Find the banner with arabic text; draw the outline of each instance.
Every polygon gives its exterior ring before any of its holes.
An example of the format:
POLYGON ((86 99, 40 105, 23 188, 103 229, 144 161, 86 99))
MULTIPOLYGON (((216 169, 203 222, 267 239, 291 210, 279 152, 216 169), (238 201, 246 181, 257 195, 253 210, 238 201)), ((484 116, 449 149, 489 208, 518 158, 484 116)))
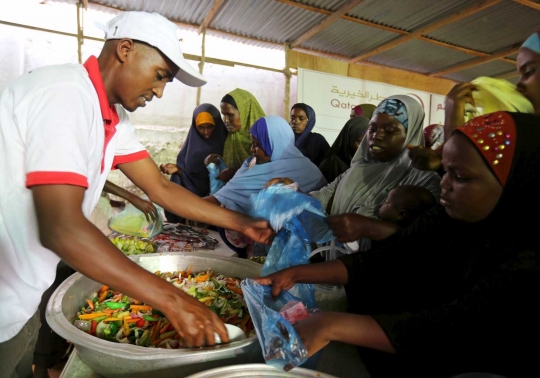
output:
POLYGON ((431 103, 431 94, 425 92, 397 86, 315 71, 299 68, 298 73, 298 101, 308 104, 315 110, 317 119, 314 131, 323 135, 331 146, 342 128, 349 119, 351 110, 353 106, 367 103, 377 105, 385 98, 394 95, 409 95, 420 103, 426 114, 424 123, 424 127, 430 124, 431 103))

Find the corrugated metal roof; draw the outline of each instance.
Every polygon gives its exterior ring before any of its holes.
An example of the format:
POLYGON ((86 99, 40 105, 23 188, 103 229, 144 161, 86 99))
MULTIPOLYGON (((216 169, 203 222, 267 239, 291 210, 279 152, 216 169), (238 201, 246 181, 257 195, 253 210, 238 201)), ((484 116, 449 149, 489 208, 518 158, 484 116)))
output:
POLYGON ((387 26, 391 26, 403 30, 412 31, 458 11, 474 2, 470 0, 441 0, 433 1, 429 0, 407 1, 396 1, 388 2, 377 0, 366 0, 352 10, 348 15, 354 17, 373 22, 387 26))
POLYGON ((154 0, 150 1, 146 0, 92 0, 92 2, 117 8, 128 10, 152 12, 156 12, 170 19, 197 25, 201 23, 213 4, 214 0, 184 0, 180 1, 162 0, 154 0))
POLYGON ((340 8, 347 0, 294 0, 295 2, 323 9, 334 12, 340 8))
POLYGON ((322 14, 294 7, 271 0, 237 0, 233 1, 228 1, 222 8, 211 23, 210 27, 240 35, 247 36, 269 41, 282 43, 287 41, 291 41, 295 39, 327 16, 322 14))
POLYGON ((515 65, 501 61, 493 61, 479 65, 460 71, 449 74, 443 77, 453 80, 458 81, 470 81, 480 76, 496 76, 505 73, 509 72, 516 69, 515 65))
POLYGON ((408 70, 424 73, 432 72, 443 67, 448 67, 471 59, 470 55, 418 40, 412 40, 408 42, 367 59, 367 61, 393 67, 397 67, 408 70))
POLYGON ((301 45, 301 47, 347 56, 351 58, 379 45, 389 41, 399 36, 398 34, 377 29, 346 20, 340 19, 321 31, 301 45))
MULTIPOLYGON (((226 39, 263 47, 281 48, 280 44, 293 41, 329 16, 275 0, 226 0, 210 24, 210 29, 227 32, 221 36, 226 39), (243 40, 242 36, 252 38, 243 40), (272 46, 269 42, 278 43, 272 46)), ((497 4, 430 33, 429 37, 439 41, 475 50, 492 53, 522 41, 540 27, 540 10, 525 6, 511 0, 503 0, 497 4)), ((409 0, 405 1, 389 0, 365 0, 350 11, 349 16, 402 30, 412 31, 441 19, 481 0, 409 0)), ((346 60, 371 50, 398 37, 398 34, 346 20, 339 19, 303 43, 301 47, 341 56, 346 60)), ((370 62, 402 69, 420 72, 437 71, 475 57, 449 48, 414 40, 369 58, 370 62)), ((196 26, 201 24, 215 0, 89 0, 89 2, 126 10, 140 10, 159 13, 170 19, 196 26)), ((451 74, 447 77, 457 80, 467 80, 480 74, 493 75, 504 72, 510 63, 495 61, 451 74)), ((296 3, 323 9, 332 12, 338 10, 348 0, 296 0, 296 3)), ((73 4, 74 0, 54 0, 73 4)))
POLYGON ((491 53, 523 41, 531 34, 538 29, 540 22, 540 11, 519 4, 511 1, 502 1, 502 2, 470 16, 430 33, 429 36, 433 38, 460 46, 479 50, 484 52, 491 53))

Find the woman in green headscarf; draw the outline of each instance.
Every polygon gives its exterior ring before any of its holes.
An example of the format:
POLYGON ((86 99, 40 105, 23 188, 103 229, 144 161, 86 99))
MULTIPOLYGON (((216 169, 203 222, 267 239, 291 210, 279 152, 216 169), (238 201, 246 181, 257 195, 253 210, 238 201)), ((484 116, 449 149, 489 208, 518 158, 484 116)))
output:
MULTIPOLYGON (((225 182, 229 181, 247 158, 251 156, 251 142, 249 130, 256 120, 266 115, 255 97, 249 92, 243 89, 237 88, 224 96, 220 105, 221 111, 225 125, 229 133, 225 141, 223 159, 227 167, 216 177, 225 182)), ((206 160, 207 165, 212 162, 218 164, 217 159, 217 155, 209 155, 206 160)))

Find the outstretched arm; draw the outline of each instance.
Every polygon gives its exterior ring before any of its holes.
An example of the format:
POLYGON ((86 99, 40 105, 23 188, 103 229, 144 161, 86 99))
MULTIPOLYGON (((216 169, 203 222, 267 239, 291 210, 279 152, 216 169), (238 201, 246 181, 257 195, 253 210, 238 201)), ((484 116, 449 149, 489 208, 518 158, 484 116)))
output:
POLYGON ((175 328, 184 338, 189 346, 214 345, 214 332, 227 339, 227 332, 219 317, 203 305, 164 280, 140 267, 129 259, 104 236, 84 215, 81 210, 85 191, 84 187, 69 185, 38 185, 31 188, 38 221, 40 239, 43 246, 54 252, 72 267, 81 273, 97 281, 144 302, 164 312, 175 328))
POLYGON ((137 161, 118 165, 125 175, 147 194, 151 201, 161 206, 165 209, 184 218, 203 223, 210 224, 240 232, 257 242, 264 244, 269 244, 273 236, 273 232, 269 227, 268 222, 264 220, 256 220, 247 215, 229 210, 201 198, 179 185, 172 183, 163 176, 152 159, 147 158, 137 161))
POLYGON ((149 217, 151 217, 154 221, 158 219, 158 213, 156 208, 152 202, 147 201, 124 189, 107 180, 103 190, 106 192, 117 196, 123 198, 134 205, 138 209, 145 214, 147 220, 150 221, 149 217))

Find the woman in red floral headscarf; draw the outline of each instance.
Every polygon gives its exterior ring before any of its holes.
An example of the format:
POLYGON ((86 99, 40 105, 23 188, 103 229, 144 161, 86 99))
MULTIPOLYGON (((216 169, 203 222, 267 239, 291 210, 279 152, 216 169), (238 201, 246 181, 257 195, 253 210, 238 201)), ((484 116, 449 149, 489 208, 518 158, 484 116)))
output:
POLYGON ((447 377, 468 372, 483 372, 512 377, 530 377, 537 369, 537 357, 540 351, 536 341, 540 336, 540 326, 536 309, 539 305, 540 271, 540 251, 537 222, 531 222, 529 214, 540 214, 540 202, 534 199, 540 188, 540 175, 536 174, 540 163, 540 118, 529 114, 498 112, 476 118, 458 128, 447 142, 443 152, 443 165, 446 171, 441 183, 442 192, 441 205, 418 219, 416 223, 382 242, 374 243, 371 251, 342 256, 336 261, 293 267, 259 279, 262 284, 273 285, 274 295, 296 283, 326 283, 346 285, 350 313, 320 313, 298 323, 295 327, 311 355, 331 341, 341 341, 361 346, 361 356, 373 378, 401 376, 428 377, 447 377))

